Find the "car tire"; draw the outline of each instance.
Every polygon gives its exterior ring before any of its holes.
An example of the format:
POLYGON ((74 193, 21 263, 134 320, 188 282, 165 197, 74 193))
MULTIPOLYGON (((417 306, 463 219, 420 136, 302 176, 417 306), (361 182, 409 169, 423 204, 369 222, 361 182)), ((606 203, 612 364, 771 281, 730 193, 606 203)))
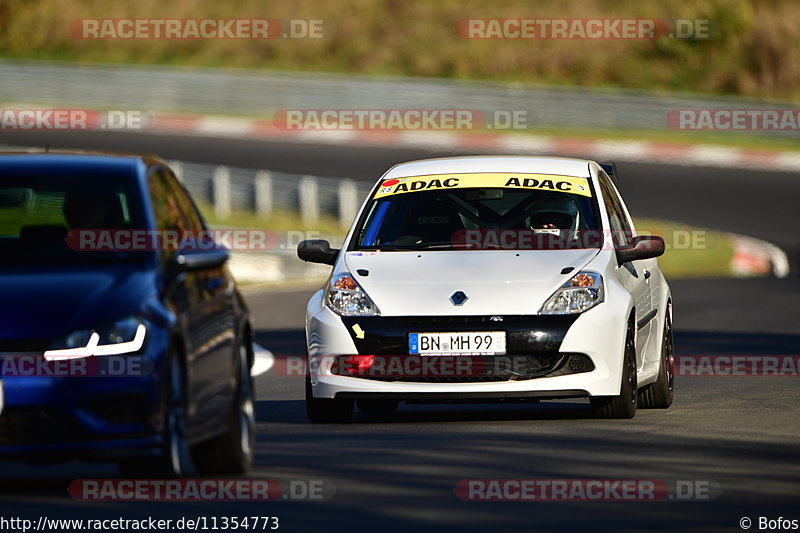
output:
POLYGON ((227 427, 229 428, 226 433, 211 440, 195 446, 193 453, 195 464, 200 474, 241 474, 247 472, 252 465, 255 442, 255 426, 254 387, 250 369, 251 351, 249 341, 245 340, 238 345, 235 368, 236 382, 236 392, 228 416, 227 427))
POLYGON ((195 472, 190 449, 185 438, 186 428, 186 417, 185 376, 181 357, 175 351, 170 351, 168 358, 168 369, 166 377, 165 396, 165 419, 162 448, 160 456, 133 460, 126 460, 119 463, 121 474, 125 477, 156 477, 179 478, 191 475, 195 472))
POLYGON ((383 399, 358 399, 356 403, 357 408, 364 413, 376 415, 389 415, 395 412, 399 406, 399 400, 383 399))
POLYGON ((620 394, 616 396, 606 397, 593 397, 590 401, 592 411, 595 416, 599 418, 628 419, 633 417, 636 412, 638 395, 635 342, 632 325, 628 325, 623 356, 622 375, 620 394))
POLYGON ((640 401, 640 408, 664 409, 669 408, 672 404, 674 396, 674 366, 675 362, 674 343, 673 333, 671 323, 671 318, 667 312, 663 334, 660 366, 657 381, 649 385, 642 390, 640 401))
POLYGON ((307 375, 305 387, 306 397, 306 407, 307 415, 310 421, 316 423, 327 423, 346 422, 352 419, 354 403, 353 399, 338 399, 316 398, 313 397, 310 375, 307 375))

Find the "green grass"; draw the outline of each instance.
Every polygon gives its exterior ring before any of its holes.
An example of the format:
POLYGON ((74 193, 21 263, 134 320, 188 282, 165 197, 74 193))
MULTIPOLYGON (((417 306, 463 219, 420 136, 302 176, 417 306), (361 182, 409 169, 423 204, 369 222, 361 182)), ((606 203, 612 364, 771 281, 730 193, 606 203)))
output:
POLYGON ((105 0, 0 0, 0 57, 96 62, 224 67, 451 78, 705 93, 800 101, 800 6, 797 2, 744 0, 669 0, 662 2, 642 2, 638 0, 537 0, 504 0, 490 3, 483 0, 296 0, 289 2, 238 0, 211 2, 204 0, 139 0, 135 2, 109 2, 105 0), (471 18, 513 18, 558 19, 581 18, 648 18, 666 21, 702 19, 711 21, 712 31, 709 39, 601 40, 464 39, 455 33, 456 21, 471 18), (76 39, 70 32, 70 22, 87 18, 258 18, 323 20, 323 39, 279 39, 266 41, 239 39, 184 40, 180 39, 76 39))
POLYGON ((659 265, 667 278, 727 277, 732 275, 730 267, 734 251, 733 245, 726 233, 717 231, 704 229, 669 221, 639 218, 635 222, 637 231, 644 234, 660 235, 664 238, 668 249, 663 256, 659 258, 659 265))

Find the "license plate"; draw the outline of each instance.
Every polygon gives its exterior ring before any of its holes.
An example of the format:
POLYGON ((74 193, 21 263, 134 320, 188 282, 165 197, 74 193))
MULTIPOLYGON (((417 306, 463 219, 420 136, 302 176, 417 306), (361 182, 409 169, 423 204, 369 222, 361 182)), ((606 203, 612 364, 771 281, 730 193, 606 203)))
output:
POLYGON ((423 355, 506 355, 506 332, 487 332, 409 333, 409 353, 423 355))

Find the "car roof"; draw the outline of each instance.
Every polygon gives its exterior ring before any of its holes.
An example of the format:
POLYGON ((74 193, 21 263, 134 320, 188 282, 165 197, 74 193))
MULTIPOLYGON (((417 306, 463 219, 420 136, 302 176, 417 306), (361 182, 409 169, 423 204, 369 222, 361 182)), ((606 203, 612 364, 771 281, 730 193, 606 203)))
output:
POLYGON ((88 169, 92 171, 134 171, 143 164, 149 166, 157 164, 165 164, 158 157, 144 155, 104 153, 100 152, 49 151, 47 152, 0 152, 0 168, 20 170, 44 170, 53 169, 75 171, 81 169, 88 169))
POLYGON ((441 174, 490 172, 495 173, 537 173, 590 178, 589 166, 590 160, 560 157, 502 156, 461 156, 420 160, 399 164, 393 167, 384 175, 383 179, 441 174))

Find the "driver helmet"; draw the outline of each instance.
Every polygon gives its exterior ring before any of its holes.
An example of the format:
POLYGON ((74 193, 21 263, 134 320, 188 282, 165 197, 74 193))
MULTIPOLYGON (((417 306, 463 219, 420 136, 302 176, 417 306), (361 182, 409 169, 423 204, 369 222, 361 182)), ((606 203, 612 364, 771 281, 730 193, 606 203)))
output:
POLYGON ((575 202, 575 200, 564 195, 557 197, 548 197, 536 203, 531 218, 531 229, 538 234, 548 234, 559 235, 566 231, 570 231, 570 236, 575 237, 578 228, 580 212, 575 202))

